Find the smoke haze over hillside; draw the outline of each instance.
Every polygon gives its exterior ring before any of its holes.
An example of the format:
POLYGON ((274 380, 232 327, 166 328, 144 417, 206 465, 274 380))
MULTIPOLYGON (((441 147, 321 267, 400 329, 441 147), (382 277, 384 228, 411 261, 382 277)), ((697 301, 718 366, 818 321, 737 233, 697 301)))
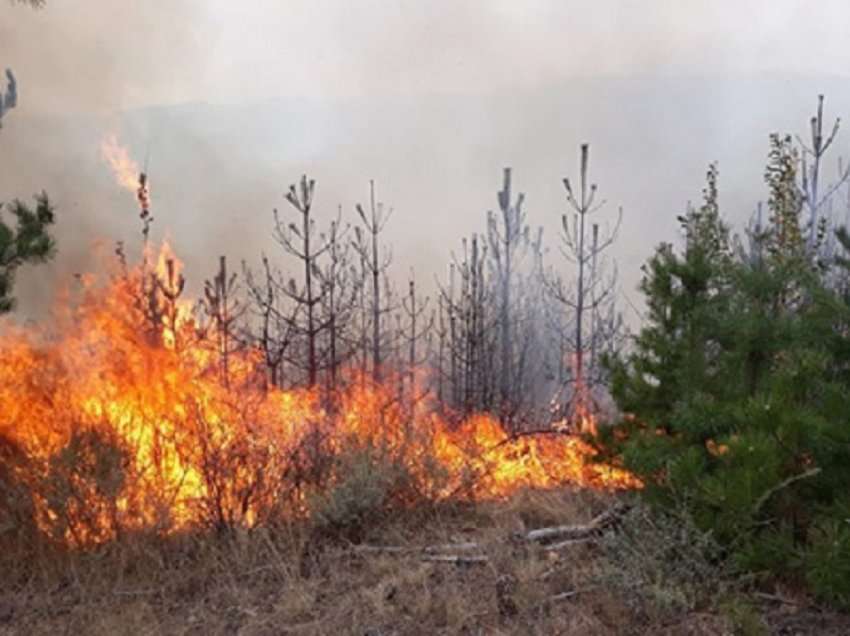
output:
MULTIPOLYGON (((591 173, 608 205, 599 218, 613 220, 622 204, 625 218, 616 251, 623 289, 633 297, 641 264, 660 240, 674 240, 672 218, 700 194, 708 162, 719 163, 722 212, 739 223, 763 196, 762 175, 770 131, 802 133, 822 91, 829 117, 850 115, 850 55, 842 31, 850 12, 837 2, 817 3, 817 15, 802 2, 693 3, 661 2, 564 3, 464 2, 413 3, 255 2, 250 4, 192 0, 158 3, 87 2, 82 6, 56 0, 37 12, 19 5, 0 4, 0 63, 17 71, 20 101, 0 132, 0 196, 7 199, 46 189, 59 207, 58 259, 47 267, 21 273, 21 317, 35 315, 47 304, 55 285, 90 267, 93 239, 138 244, 139 226, 133 197, 115 185, 98 152, 101 138, 114 131, 151 173, 155 236, 169 235, 187 265, 194 290, 213 271, 218 253, 257 262, 260 252, 277 253, 270 236, 273 207, 287 208, 281 194, 305 172, 317 179, 317 215, 329 220, 341 204, 344 218, 355 221, 354 203, 367 200, 369 179, 376 179, 379 198, 396 209, 386 234, 400 276, 414 266, 422 280, 441 274, 460 237, 484 229, 485 211, 494 208, 503 166, 515 168, 515 187, 525 192, 530 224, 544 226, 553 253, 560 216, 566 210, 561 177, 576 175, 579 143, 591 143, 591 173)), ((843 132, 833 152, 850 156, 850 131, 843 132)))

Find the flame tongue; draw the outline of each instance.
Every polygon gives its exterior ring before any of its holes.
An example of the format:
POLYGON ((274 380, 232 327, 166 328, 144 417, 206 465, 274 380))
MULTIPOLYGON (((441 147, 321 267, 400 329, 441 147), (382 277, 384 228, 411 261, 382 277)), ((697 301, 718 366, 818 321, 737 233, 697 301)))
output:
POLYGON ((117 137, 113 134, 106 137, 101 144, 101 155, 103 159, 109 166, 118 185, 135 194, 140 210, 140 216, 144 221, 150 217, 150 184, 148 175, 139 169, 138 165, 129 155, 128 150, 119 144, 117 137))
POLYGON ((101 142, 101 155, 103 159, 109 166, 117 183, 122 187, 131 192, 135 192, 139 184, 139 176, 141 172, 137 164, 129 155, 127 149, 120 145, 115 135, 109 135, 101 142))
MULTIPOLYGON (((429 496, 504 497, 523 487, 547 488, 569 483, 590 488, 637 488, 640 482, 624 471, 588 462, 592 450, 578 437, 550 435, 510 439, 499 422, 489 415, 475 415, 455 427, 423 408, 412 410, 394 401, 394 388, 353 383, 333 414, 325 412, 315 390, 261 390, 262 358, 253 350, 232 353, 228 361, 229 382, 225 388, 216 367, 220 361, 214 344, 198 337, 199 330, 187 308, 151 307, 138 301, 142 272, 135 270, 99 288, 88 289, 82 302, 48 339, 34 330, 0 335, 0 435, 22 448, 40 468, 38 479, 60 481, 67 496, 59 505, 48 497, 35 500, 39 524, 72 545, 110 540, 120 530, 187 528, 206 523, 212 513, 248 527, 287 510, 292 514, 304 513, 304 499, 280 480, 291 479, 314 436, 332 454, 353 441, 382 448, 405 465, 429 496), (437 480, 431 467, 435 461, 443 477, 437 480), (153 327, 160 337, 147 337, 153 327), (161 321, 151 327, 151 315, 161 321)), ((158 263, 160 279, 179 276, 180 264, 165 246, 158 263)))

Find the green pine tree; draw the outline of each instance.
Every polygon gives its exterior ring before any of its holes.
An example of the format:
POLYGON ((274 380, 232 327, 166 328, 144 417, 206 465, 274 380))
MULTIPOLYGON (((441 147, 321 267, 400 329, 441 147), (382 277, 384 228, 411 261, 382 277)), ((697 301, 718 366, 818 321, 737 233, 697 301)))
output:
MULTIPOLYGON (((0 216, 0 314, 7 313, 14 308, 15 300, 12 293, 15 275, 18 268, 24 264, 44 262, 52 256, 55 250, 55 242, 49 231, 54 221, 54 211, 46 193, 35 196, 35 207, 33 208, 21 201, 16 200, 6 207, 7 216, 14 217, 14 224, 9 224, 0 216)), ((4 211, 0 205, 0 214, 4 211)))
MULTIPOLYGON (((717 201, 717 170, 712 165, 708 171, 703 204, 678 218, 685 239, 685 249, 679 254, 671 244, 661 244, 643 269, 644 275, 640 287, 646 298, 648 310, 647 323, 636 338, 631 354, 625 359, 609 359, 607 363, 612 373, 612 393, 622 410, 636 417, 626 424, 630 434, 625 456, 629 467, 643 475, 670 477, 670 462, 676 462, 681 449, 704 444, 714 433, 692 420, 712 403, 718 384, 723 381, 718 372, 720 321, 729 308, 729 283, 731 255, 728 229, 720 217, 717 201)), ((666 487, 656 488, 656 481, 649 479, 648 491, 656 495, 666 494, 666 487)))
POLYGON ((628 418, 611 435, 626 464, 644 479, 648 498, 663 505, 687 505, 700 526, 713 531, 743 567, 807 579, 821 596, 840 604, 850 603, 850 565, 826 568, 826 560, 835 560, 837 547, 850 545, 850 498, 846 493, 850 477, 850 350, 848 343, 850 302, 824 284, 824 272, 807 252, 800 225, 801 202, 796 184, 797 159, 789 140, 773 136, 766 177, 769 192, 770 224, 756 242, 757 255, 729 248, 728 232, 717 210, 716 173, 712 168, 703 206, 679 219, 685 231, 685 247, 681 253, 664 244, 649 261, 642 286, 650 313, 627 358, 609 361, 614 377, 613 395, 628 418))
MULTIPOLYGON (((24 264, 44 262, 52 256, 55 250, 55 243, 49 231, 54 222, 54 210, 45 192, 35 196, 35 209, 16 199, 6 207, 6 212, 16 220, 12 226, 3 219, 4 206, 0 202, 0 315, 10 312, 14 308, 15 300, 12 293, 15 275, 18 268, 24 264)), ((5 92, 0 91, 0 117, 17 104, 17 85, 13 74, 7 68, 6 73, 8 84, 5 92)))

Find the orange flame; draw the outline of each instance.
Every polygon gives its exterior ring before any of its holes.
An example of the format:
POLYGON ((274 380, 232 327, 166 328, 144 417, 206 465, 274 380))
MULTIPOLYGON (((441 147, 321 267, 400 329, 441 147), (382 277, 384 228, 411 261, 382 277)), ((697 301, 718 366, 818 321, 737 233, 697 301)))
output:
MULTIPOLYGON (((30 459, 30 466, 20 478, 31 483, 39 528, 72 546, 107 541, 128 530, 174 531, 216 522, 252 526, 283 514, 307 514, 304 483, 328 488, 334 477, 321 478, 315 457, 338 454, 352 444, 381 450, 406 468, 422 493, 436 500, 451 497, 502 498, 522 488, 549 488, 565 484, 607 489, 640 487, 640 481, 622 469, 591 462, 592 448, 578 436, 543 434, 512 438, 494 417, 480 413, 454 426, 423 404, 405 405, 394 387, 353 381, 330 410, 316 390, 264 388, 262 356, 248 348, 233 354, 228 363, 229 382, 225 386, 216 370, 218 351, 200 332, 187 306, 170 307, 167 295, 139 300, 143 273, 140 268, 100 286, 88 285, 78 306, 57 317, 53 329, 17 328, 0 336, 0 438, 11 442, 30 459)), ((166 244, 159 255, 159 279, 177 276, 181 266, 166 244)))
POLYGON ((107 136, 101 143, 100 149, 102 158, 109 166, 117 183, 122 187, 130 191, 135 193, 139 184, 138 182, 141 171, 138 165, 129 155, 127 149, 120 145, 116 135, 112 134, 107 136))
POLYGON ((150 202, 150 186, 147 174, 139 169, 138 165, 129 155, 127 149, 120 145, 116 136, 113 134, 106 137, 101 144, 101 155, 112 171, 116 182, 123 188, 135 193, 141 212, 142 219, 149 218, 150 202))

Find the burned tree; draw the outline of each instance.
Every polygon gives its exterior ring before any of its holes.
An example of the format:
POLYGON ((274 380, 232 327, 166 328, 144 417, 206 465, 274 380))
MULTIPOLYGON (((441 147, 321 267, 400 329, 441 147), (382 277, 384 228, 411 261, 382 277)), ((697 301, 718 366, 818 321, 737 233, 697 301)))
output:
POLYGON ((540 249, 541 232, 533 238, 523 208, 524 196, 521 192, 512 202, 511 181, 511 168, 505 168, 502 187, 497 196, 500 212, 489 211, 487 215, 487 239, 491 294, 496 300, 498 315, 498 357, 496 373, 499 386, 499 411, 504 421, 508 421, 516 415, 524 402, 525 376, 532 351, 538 343, 531 343, 530 318, 537 300, 532 298, 538 277, 528 275, 536 263, 525 263, 528 254, 540 249), (530 300, 531 312, 526 312, 530 300))
MULTIPOLYGON (((382 203, 376 202, 375 195, 374 181, 370 181, 370 204, 368 214, 360 204, 355 205, 363 227, 355 227, 355 240, 353 244, 360 257, 360 262, 364 277, 370 281, 369 316, 369 323, 371 327, 371 336, 368 346, 371 354, 372 380, 380 383, 382 376, 382 365, 384 361, 383 349, 386 345, 386 335, 382 330, 384 317, 392 310, 387 297, 382 302, 381 293, 381 285, 386 283, 386 273, 392 259, 390 252, 381 253, 380 234, 386 226, 392 214, 392 207, 386 212, 382 203)), ((366 344, 366 338, 364 333, 364 344, 366 344)))
POLYGON ((185 288, 185 277, 178 271, 174 258, 166 258, 165 263, 165 272, 163 276, 155 272, 150 272, 147 284, 147 315, 153 338, 159 338, 162 344, 172 347, 176 350, 180 350, 182 343, 179 337, 179 307, 178 302, 185 288))
POLYGON ((572 356, 570 390, 564 415, 571 421, 585 421, 587 414, 596 409, 592 392, 601 382, 597 357, 601 347, 610 346, 620 330, 620 316, 613 306, 616 284, 616 270, 605 276, 603 257, 605 250, 614 243, 622 220, 622 209, 618 213, 617 222, 602 235, 598 224, 589 222, 590 217, 604 206, 605 201, 596 202, 597 185, 588 182, 589 145, 583 143, 580 154, 580 173, 577 193, 568 178, 563 179, 568 204, 573 210, 573 215, 562 214, 561 253, 570 262, 576 264, 576 276, 572 285, 567 285, 561 277, 549 274, 546 278, 546 285, 550 294, 574 315, 571 335, 568 339, 568 347, 572 356))
MULTIPOLYGON (((407 358, 406 362, 407 372, 408 392, 412 400, 415 395, 416 386, 415 381, 415 370, 421 366, 427 359, 427 350, 423 356, 422 350, 418 346, 421 340, 429 338, 435 316, 427 314, 430 298, 420 299, 417 295, 415 279, 412 271, 408 283, 408 293, 401 303, 404 318, 400 316, 399 337, 400 342, 407 345, 407 358)), ((399 381, 403 384, 403 375, 399 381)), ((403 392, 403 385, 400 390, 403 392)))
POLYGON ((262 255, 262 278, 258 278, 247 264, 243 262, 243 273, 250 301, 250 312, 259 323, 258 330, 249 336, 262 353, 267 376, 266 381, 268 387, 281 387, 283 383, 283 367, 285 356, 295 336, 294 327, 300 306, 296 304, 289 310, 283 306, 280 289, 281 273, 273 271, 267 255, 262 255))
POLYGON ((321 366, 326 372, 325 388, 330 395, 336 390, 343 365, 353 356, 357 349, 357 339, 351 337, 351 328, 355 317, 359 292, 363 284, 360 273, 350 262, 350 244, 345 241, 349 226, 341 227, 341 210, 337 218, 332 222, 327 237, 328 246, 326 262, 317 272, 323 291, 321 299, 321 323, 325 325, 321 356, 321 366))
POLYGON ((232 273, 228 276, 226 257, 221 255, 219 262, 219 270, 213 279, 205 281, 203 307, 205 314, 211 320, 210 331, 206 334, 213 341, 218 359, 220 380, 225 387, 230 388, 230 379, 229 362, 231 355, 239 348, 240 343, 236 333, 236 325, 244 313, 245 305, 237 298, 240 292, 237 273, 232 273))
POLYGON ((300 223, 283 221, 277 209, 274 210, 275 226, 274 237, 287 253, 299 260, 303 267, 304 276, 300 285, 291 277, 286 285, 279 285, 279 290, 300 308, 291 322, 295 334, 303 338, 306 362, 297 352, 288 358, 293 365, 306 371, 308 386, 313 387, 317 384, 320 363, 318 353, 319 337, 324 328, 319 316, 319 306, 324 292, 319 274, 319 258, 332 247, 326 236, 318 234, 315 222, 311 216, 315 182, 303 175, 298 190, 292 184, 285 198, 300 216, 300 223))
MULTIPOLYGON (((469 240, 463 239, 463 255, 460 259, 454 254, 449 269, 448 285, 440 285, 441 307, 445 315, 439 319, 442 324, 448 324, 448 331, 441 336, 449 359, 447 379, 449 387, 448 405, 466 414, 479 410, 491 410, 495 406, 496 384, 492 371, 496 362, 492 336, 495 325, 492 314, 486 310, 491 299, 486 280, 486 246, 481 246, 479 236, 473 235, 469 240)), ((438 372, 445 375, 446 369, 440 368, 438 372)))

